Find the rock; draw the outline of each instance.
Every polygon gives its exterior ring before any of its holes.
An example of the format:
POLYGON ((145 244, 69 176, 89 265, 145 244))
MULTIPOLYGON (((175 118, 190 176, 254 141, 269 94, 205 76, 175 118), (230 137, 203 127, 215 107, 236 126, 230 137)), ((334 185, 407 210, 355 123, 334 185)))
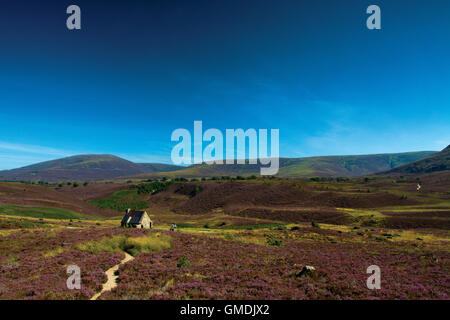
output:
POLYGON ((296 275, 297 278, 305 277, 309 277, 313 276, 314 273, 316 273, 316 269, 312 266, 304 266, 301 271, 297 272, 296 275))

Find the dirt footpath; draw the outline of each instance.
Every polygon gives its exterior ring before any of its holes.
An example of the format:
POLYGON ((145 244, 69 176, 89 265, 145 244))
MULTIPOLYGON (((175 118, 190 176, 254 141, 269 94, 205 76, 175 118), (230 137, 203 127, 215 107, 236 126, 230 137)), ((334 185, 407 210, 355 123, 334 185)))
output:
POLYGON ((119 264, 118 264, 112 267, 105 272, 105 273, 107 277, 107 282, 103 284, 103 286, 102 290, 93 296, 90 300, 96 300, 100 295, 106 291, 110 291, 111 290, 117 286, 117 282, 116 281, 118 277, 115 273, 119 268, 122 264, 126 263, 134 259, 134 257, 125 252, 124 251, 125 257, 119 264))

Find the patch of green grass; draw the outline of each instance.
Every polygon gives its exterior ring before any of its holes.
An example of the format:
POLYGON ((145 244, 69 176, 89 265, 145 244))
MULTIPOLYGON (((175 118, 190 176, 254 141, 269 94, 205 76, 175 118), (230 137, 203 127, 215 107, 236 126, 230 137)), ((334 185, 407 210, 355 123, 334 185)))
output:
POLYGON ((109 196, 108 199, 112 200, 113 201, 121 200, 127 198, 132 199, 130 200, 135 200, 139 199, 139 198, 136 193, 136 190, 121 190, 119 191, 118 191, 109 196))
POLYGON ((176 223, 174 224, 178 227, 176 228, 195 228, 195 226, 191 224, 187 223, 183 223, 184 222, 180 223, 176 223))
POLYGON ((265 229, 284 229, 285 227, 285 225, 281 224, 250 224, 246 225, 242 225, 236 226, 230 225, 218 228, 216 229, 221 229, 240 230, 246 230, 265 229))
POLYGON ((159 233, 153 233, 149 235, 141 237, 129 237, 122 235, 109 238, 105 238, 100 241, 91 241, 80 244, 76 246, 76 249, 93 253, 108 252, 126 252, 135 257, 138 253, 145 252, 159 251, 168 248, 172 247, 172 238, 168 236, 162 235, 159 233))
POLYGON ((265 235, 266 239, 266 241, 267 245, 272 246, 278 247, 283 245, 283 243, 282 239, 277 236, 276 234, 272 233, 265 235))
POLYGON ((11 266, 18 267, 19 265, 19 260, 15 255, 11 255, 3 261, 1 265, 5 266, 9 265, 11 266))
POLYGON ((148 206, 147 202, 143 201, 138 201, 139 197, 136 190, 121 190, 114 193, 108 197, 104 199, 94 200, 90 201, 90 203, 102 209, 110 209, 121 212, 129 208, 133 210, 139 210, 147 208, 148 206))
POLYGON ((177 263, 177 267, 181 268, 184 267, 190 267, 191 265, 191 264, 186 255, 185 253, 182 257, 181 256, 177 263))
POLYGON ((57 208, 37 207, 27 207, 8 205, 0 205, 0 215, 18 216, 38 218, 57 219, 88 219, 77 213, 64 209, 57 208))
POLYGON ((229 233, 226 233, 224 237, 224 239, 232 241, 230 240, 234 240, 234 238, 233 234, 229 233))
POLYGON ((0 229, 10 229, 31 228, 48 228, 51 226, 47 224, 42 222, 36 222, 25 220, 13 219, 15 220, 9 219, 4 219, 6 220, 1 219, 0 222, 0 229))
POLYGON ((110 220, 122 220, 123 218, 122 214, 121 216, 108 217, 107 219, 110 220))

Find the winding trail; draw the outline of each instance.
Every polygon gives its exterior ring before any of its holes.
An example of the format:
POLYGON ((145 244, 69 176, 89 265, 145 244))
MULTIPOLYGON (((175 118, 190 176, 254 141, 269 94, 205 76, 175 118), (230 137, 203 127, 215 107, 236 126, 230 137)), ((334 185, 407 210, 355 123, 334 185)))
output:
POLYGON ((94 295, 90 300, 97 300, 98 297, 105 292, 111 290, 117 286, 117 282, 116 281, 118 277, 118 276, 114 274, 119 268, 121 265, 126 263, 132 260, 134 260, 134 257, 125 252, 124 251, 125 257, 125 258, 118 264, 112 267, 105 272, 105 273, 107 277, 107 282, 103 284, 103 286, 102 290, 94 295))

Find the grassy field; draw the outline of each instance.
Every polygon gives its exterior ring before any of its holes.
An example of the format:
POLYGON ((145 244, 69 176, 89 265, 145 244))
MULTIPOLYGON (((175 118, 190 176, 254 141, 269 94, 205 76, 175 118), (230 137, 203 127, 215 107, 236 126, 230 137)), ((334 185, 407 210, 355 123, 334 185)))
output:
POLYGON ((161 193, 141 195, 130 185, 124 184, 121 190, 115 189, 97 195, 97 205, 124 210, 132 203, 145 202, 145 207, 154 223, 153 230, 120 228, 120 214, 102 219, 83 219, 82 214, 55 208, 0 205, 0 272, 0 299, 89 299, 105 281, 104 272, 121 261, 125 251, 136 258, 124 264, 117 270, 118 284, 116 288, 101 295, 101 299, 447 299, 450 261, 449 198, 444 191, 431 189, 434 185, 423 184, 425 192, 415 192, 416 182, 402 183, 378 179, 366 183, 362 180, 345 182, 275 180, 271 181, 254 179, 242 181, 200 182, 175 182, 161 193), (67 277, 66 265, 79 265, 85 274, 82 291, 65 290, 67 277), (374 292, 366 288, 366 268, 377 264, 382 270, 382 289, 374 292), (317 271, 311 276, 299 276, 304 265, 313 266, 317 271), (172 222, 178 226, 174 233, 168 230, 172 222), (337 220, 327 218, 332 215, 346 218, 337 220), (303 217, 289 221, 287 216, 303 217), (202 191, 192 193, 199 184, 202 191))
POLYGON ((27 217, 39 218, 58 219, 87 219, 87 218, 77 213, 72 212, 68 210, 55 208, 37 207, 28 207, 9 205, 0 205, 0 215, 16 216, 27 217))
POLYGON ((111 253, 124 251, 134 256, 142 252, 151 252, 160 251, 164 249, 172 247, 172 238, 168 236, 155 233, 140 237, 128 237, 125 235, 105 238, 100 241, 91 241, 80 244, 75 248, 79 250, 97 254, 101 252, 111 252, 111 253))
MULTIPOLYGON (((193 217, 187 222, 180 222, 176 232, 167 232, 168 226, 155 216, 155 230, 129 229, 120 228, 117 219, 75 221, 71 223, 55 219, 18 216, 0 216, 0 220, 4 225, 0 233, 0 268, 7 271, 0 275, 4 289, 0 293, 0 299, 21 299, 25 297, 35 299, 88 299, 100 289, 105 280, 103 272, 123 259, 124 250, 136 258, 118 269, 119 280, 117 288, 102 295, 101 299, 145 299, 158 298, 181 299, 257 299, 279 298, 284 299, 354 299, 445 298, 445 274, 449 264, 449 232, 444 230, 400 230, 376 226, 364 227, 356 224, 346 225, 277 222, 261 219, 252 219, 246 225, 233 224, 235 217, 218 214, 215 219, 207 216, 193 217), (89 275, 83 281, 83 291, 66 290, 64 286, 67 276, 65 265, 75 263, 89 275), (365 268, 374 263, 383 268, 383 289, 375 292, 367 290, 365 268), (301 265, 313 265, 319 272, 310 278, 299 278, 301 265), (29 283, 36 294, 30 296, 29 283), (312 286, 318 290, 308 290, 312 286), (33 264, 28 263, 31 256, 33 264)), ((344 210, 354 218, 366 217, 385 218, 378 210, 344 210)))

